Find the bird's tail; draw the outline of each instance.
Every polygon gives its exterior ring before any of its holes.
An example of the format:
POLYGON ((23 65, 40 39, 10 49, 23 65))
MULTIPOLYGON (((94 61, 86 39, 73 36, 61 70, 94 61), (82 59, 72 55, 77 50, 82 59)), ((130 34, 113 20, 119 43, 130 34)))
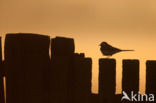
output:
POLYGON ((135 51, 133 50, 120 50, 123 51, 135 51))

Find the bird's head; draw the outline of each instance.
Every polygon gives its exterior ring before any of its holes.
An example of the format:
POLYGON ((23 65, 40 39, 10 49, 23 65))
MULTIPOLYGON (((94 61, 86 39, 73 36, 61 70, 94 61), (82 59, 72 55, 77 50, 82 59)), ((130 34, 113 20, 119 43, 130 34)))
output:
POLYGON ((107 42, 101 42, 99 46, 104 46, 108 44, 107 42))

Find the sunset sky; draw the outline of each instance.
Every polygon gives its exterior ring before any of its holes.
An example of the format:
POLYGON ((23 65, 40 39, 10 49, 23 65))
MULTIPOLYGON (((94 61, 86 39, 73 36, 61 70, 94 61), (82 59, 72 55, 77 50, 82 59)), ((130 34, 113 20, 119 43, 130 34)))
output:
POLYGON ((104 58, 101 53, 98 46, 102 41, 106 41, 114 46, 124 49, 134 49, 134 52, 125 52, 114 55, 113 58, 116 58, 117 62, 117 93, 120 93, 121 87, 122 59, 140 59, 140 91, 144 93, 145 87, 145 60, 156 60, 156 24, 156 0, 0 0, 0 34, 3 38, 4 43, 4 37, 6 33, 16 33, 21 32, 36 33, 50 35, 52 38, 56 36, 60 36, 71 37, 75 39, 76 52, 84 52, 87 57, 91 57, 93 60, 93 72, 92 91, 97 93, 98 89, 98 58, 104 58))

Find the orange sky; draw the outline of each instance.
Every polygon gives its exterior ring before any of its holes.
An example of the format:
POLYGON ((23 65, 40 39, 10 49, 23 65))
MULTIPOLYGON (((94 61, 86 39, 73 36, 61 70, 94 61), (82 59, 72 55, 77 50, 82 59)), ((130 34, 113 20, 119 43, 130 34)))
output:
POLYGON ((0 0, 0 34, 3 38, 6 33, 11 32, 15 33, 18 32, 26 32, 46 34, 52 37, 58 36, 62 36, 71 37, 75 39, 76 48, 76 52, 85 52, 86 56, 92 57, 93 61, 93 80, 92 82, 93 86, 92 91, 97 93, 98 87, 98 59, 103 57, 99 50, 99 42, 105 41, 117 47, 124 49, 133 49, 137 51, 132 52, 118 53, 112 57, 117 59, 117 93, 120 93, 121 89, 121 75, 122 71, 121 66, 122 59, 140 59, 141 66, 140 69, 141 73, 140 74, 140 88, 141 92, 144 92, 145 82, 145 60, 150 59, 156 59, 156 47, 155 49, 156 42, 155 38, 156 38, 156 0, 91 0, 30 0, 0 0))

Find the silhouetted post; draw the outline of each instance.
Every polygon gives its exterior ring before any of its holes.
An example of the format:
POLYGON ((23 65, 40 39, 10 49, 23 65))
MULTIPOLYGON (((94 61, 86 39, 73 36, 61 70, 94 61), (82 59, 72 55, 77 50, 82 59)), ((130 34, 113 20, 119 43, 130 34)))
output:
POLYGON ((146 64, 146 91, 149 95, 149 92, 151 94, 155 94, 156 96, 156 61, 152 60, 154 61, 147 61, 146 64))
POLYGON ((1 36, 0 39, 0 103, 4 103, 4 90, 3 77, 4 72, 3 69, 2 57, 2 53, 1 40, 1 36))
POLYGON ((74 85, 72 89, 73 89, 74 103, 89 103, 89 101, 91 93, 91 80, 92 66, 92 62, 91 58, 84 58, 84 55, 82 54, 79 55, 75 54, 74 59, 74 69, 73 73, 74 81, 73 80, 74 84, 74 85))
POLYGON ((133 93, 138 93, 139 89, 139 61, 137 60, 123 60, 123 74, 122 83, 122 87, 123 91, 124 91, 128 94, 130 95, 131 91, 135 92, 133 93))
POLYGON ((84 67, 84 72, 83 72, 81 77, 83 82, 84 82, 84 93, 86 97, 86 102, 84 103, 88 103, 89 102, 89 98, 91 94, 91 92, 92 84, 91 86, 92 82, 91 84, 92 78, 92 59, 90 58, 85 58, 84 61, 84 65, 83 63, 84 67), (82 78, 83 75, 84 78, 82 78))
POLYGON ((50 78, 50 103, 72 103, 72 89, 71 89, 73 85, 73 66, 74 60, 73 62, 74 50, 74 40, 70 38, 59 37, 55 37, 57 38, 52 39, 51 48, 51 55, 52 55, 51 59, 51 63, 50 78))
POLYGON ((47 79, 48 71, 50 65, 49 50, 49 46, 50 40, 49 36, 38 35, 36 34, 16 33, 18 34, 8 34, 6 35, 5 44, 5 61, 6 79, 7 99, 7 103, 48 103, 48 93, 47 95, 48 89, 48 83, 47 79))
POLYGON ((99 89, 100 103, 112 103, 113 98, 115 94, 116 84, 116 63, 115 59, 100 59, 99 62, 99 89))

